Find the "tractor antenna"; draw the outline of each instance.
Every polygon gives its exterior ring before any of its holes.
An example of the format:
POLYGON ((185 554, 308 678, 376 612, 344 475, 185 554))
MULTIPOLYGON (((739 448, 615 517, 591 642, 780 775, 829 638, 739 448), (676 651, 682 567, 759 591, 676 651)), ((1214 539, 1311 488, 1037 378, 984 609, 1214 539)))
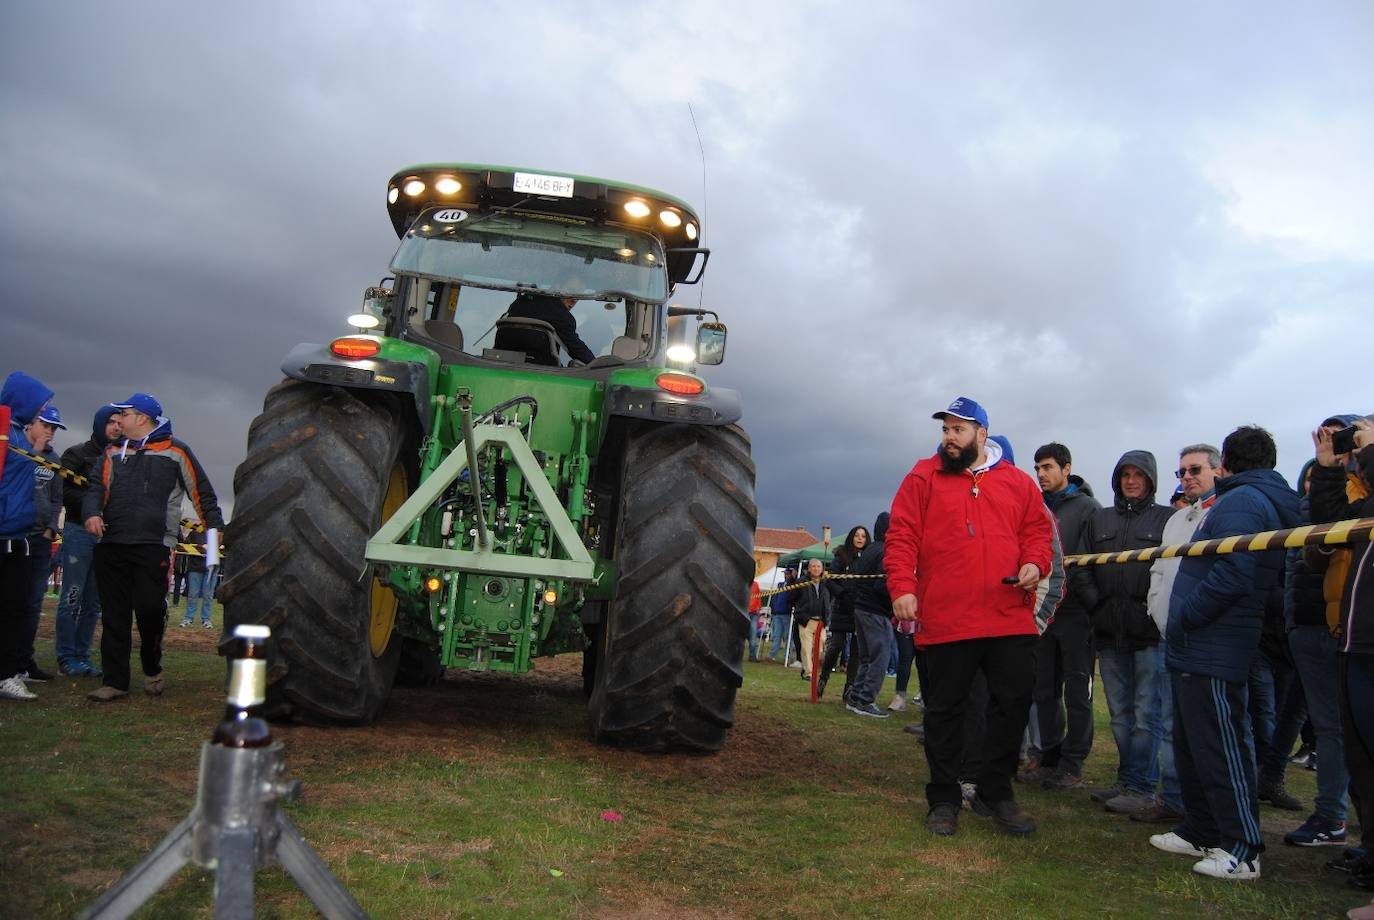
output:
MULTIPOLYGON (((702 207, 701 211, 702 217, 701 224, 706 225, 707 201, 706 162, 704 148, 692 105, 688 102, 689 115, 697 138, 701 162, 702 178, 702 207)), ((705 281, 703 275, 698 291, 699 306, 703 305, 705 281)))

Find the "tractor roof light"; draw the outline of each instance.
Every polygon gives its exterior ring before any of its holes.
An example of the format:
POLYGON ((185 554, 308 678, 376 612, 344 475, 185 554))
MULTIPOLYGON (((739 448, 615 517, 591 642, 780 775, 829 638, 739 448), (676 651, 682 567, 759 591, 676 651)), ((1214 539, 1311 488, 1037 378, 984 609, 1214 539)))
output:
POLYGON ((679 395, 698 395, 705 391, 705 383, 700 379, 691 375, 679 373, 665 372, 657 376, 655 383, 662 390, 679 395))
POLYGON ((678 228, 682 223, 682 219, 680 214, 674 210, 670 209, 662 209, 659 214, 659 219, 664 226, 670 228, 678 228))
POLYGON ((454 195, 462 189, 462 185, 460 181, 451 176, 443 176, 435 181, 434 186, 436 193, 447 196, 454 195))
POLYGON ((395 185, 389 187, 387 195, 388 204, 394 204, 399 200, 400 189, 395 185))
POLYGON ((696 351, 691 345, 680 343, 670 346, 666 351, 666 357, 668 360, 678 364, 691 364, 696 358, 696 351))
POLYGON ((362 330, 373 329, 380 325, 380 318, 370 313, 362 312, 350 315, 347 320, 348 324, 358 329, 362 330))
POLYGON ((381 341, 377 337, 360 336, 347 336, 334 340, 330 345, 330 351, 337 356, 353 359, 369 358, 378 354, 381 349, 381 341))
POLYGON ((650 214, 651 210, 645 202, 637 198, 625 202, 624 209, 632 218, 644 218, 650 214))
POLYGON ((422 194, 426 187, 425 183, 421 180, 417 178, 410 178, 404 183, 403 188, 404 193, 410 197, 416 197, 422 194))
POLYGON ((698 235, 698 231, 695 223, 688 221, 685 226, 685 235, 689 241, 695 241, 698 235))

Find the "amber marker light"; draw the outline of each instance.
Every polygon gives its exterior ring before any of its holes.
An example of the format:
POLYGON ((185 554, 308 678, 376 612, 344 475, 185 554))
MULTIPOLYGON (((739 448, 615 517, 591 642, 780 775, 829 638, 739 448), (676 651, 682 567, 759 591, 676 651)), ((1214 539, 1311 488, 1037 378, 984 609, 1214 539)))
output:
POLYGON ((545 604, 552 605, 556 603, 557 599, 557 592, 553 589, 549 589, 545 591, 543 596, 545 604))
POLYGON ((330 344, 330 352, 341 357, 356 359, 372 357, 379 353, 381 345, 377 339, 350 336, 337 339, 330 344))
POLYGON ((431 575, 425 582, 426 589, 431 593, 436 593, 442 588, 442 582, 440 578, 431 575))
POLYGON ((698 395, 704 391, 704 382, 694 376, 672 373, 664 373, 657 376, 655 383, 660 389, 680 395, 698 395))

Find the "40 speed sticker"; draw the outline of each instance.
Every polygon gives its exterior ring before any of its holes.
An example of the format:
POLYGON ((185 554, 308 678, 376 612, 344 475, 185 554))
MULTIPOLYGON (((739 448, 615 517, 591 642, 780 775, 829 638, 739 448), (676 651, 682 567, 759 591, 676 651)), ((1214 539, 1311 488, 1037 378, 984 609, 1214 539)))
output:
POLYGON ((461 209, 450 208, 439 210, 433 214, 432 219, 438 222, 445 223, 457 223, 466 220, 469 213, 461 209))

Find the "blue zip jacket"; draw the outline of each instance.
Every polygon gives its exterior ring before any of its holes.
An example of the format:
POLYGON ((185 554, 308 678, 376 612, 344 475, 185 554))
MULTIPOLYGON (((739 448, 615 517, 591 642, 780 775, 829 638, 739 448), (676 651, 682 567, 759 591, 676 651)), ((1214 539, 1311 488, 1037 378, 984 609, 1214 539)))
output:
MULTIPOLYGON (((0 540, 25 539, 32 529, 37 513, 34 491, 36 482, 36 463, 10 451, 0 474, 0 540)), ((55 394, 37 379, 17 370, 9 375, 0 389, 0 402, 12 410, 8 444, 32 451, 32 445, 23 430, 55 394)))
MULTIPOLYGON (((1168 667, 1173 671, 1215 677, 1235 684, 1246 681, 1261 636, 1266 595, 1280 580, 1285 556, 1281 550, 1183 558, 1174 583, 1166 630, 1168 667)), ((1300 520, 1298 495, 1274 470, 1251 470, 1217 480, 1218 499, 1193 539, 1204 540, 1297 526, 1300 520)))

